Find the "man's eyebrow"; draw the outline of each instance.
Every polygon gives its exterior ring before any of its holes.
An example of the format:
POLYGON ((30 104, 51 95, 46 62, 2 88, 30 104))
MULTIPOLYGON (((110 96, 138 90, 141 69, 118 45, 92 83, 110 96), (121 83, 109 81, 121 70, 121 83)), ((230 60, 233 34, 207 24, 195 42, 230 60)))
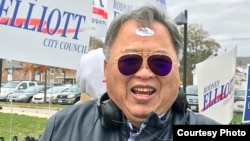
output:
POLYGON ((129 48, 122 50, 121 53, 129 53, 138 52, 138 50, 129 48))

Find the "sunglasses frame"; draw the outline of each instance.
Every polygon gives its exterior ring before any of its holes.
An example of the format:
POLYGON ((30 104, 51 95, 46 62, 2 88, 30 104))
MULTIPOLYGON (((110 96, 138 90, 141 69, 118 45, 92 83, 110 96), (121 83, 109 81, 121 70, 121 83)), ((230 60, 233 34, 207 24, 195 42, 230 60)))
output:
POLYGON ((164 53, 160 53, 144 52, 134 52, 132 53, 127 53, 122 55, 117 59, 115 61, 118 65, 117 64, 118 69, 120 72, 122 74, 126 76, 134 75, 137 71, 139 71, 143 64, 144 58, 145 58, 144 54, 146 54, 146 58, 147 64, 149 68, 155 75, 160 76, 165 76, 169 74, 171 72, 173 64, 177 61, 173 61, 172 57, 169 56, 164 53), (138 70, 133 73, 129 74, 126 74, 122 72, 119 66, 119 61, 121 58, 122 57, 127 55, 137 55, 141 57, 142 61, 139 68, 138 69, 138 70), (155 72, 153 67, 153 70, 149 64, 148 60, 150 57, 151 56, 155 56, 153 55, 158 55, 167 57, 169 60, 170 62, 171 60, 171 68, 170 68, 168 73, 162 75, 158 73, 159 74, 155 73, 155 72))

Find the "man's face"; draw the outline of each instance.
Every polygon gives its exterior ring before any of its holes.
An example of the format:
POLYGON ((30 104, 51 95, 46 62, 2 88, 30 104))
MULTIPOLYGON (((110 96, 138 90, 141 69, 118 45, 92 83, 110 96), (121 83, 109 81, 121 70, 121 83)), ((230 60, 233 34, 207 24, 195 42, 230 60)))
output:
MULTIPOLYGON (((123 25, 118 34, 114 42, 110 51, 110 59, 105 60, 104 73, 105 71, 104 81, 106 81, 107 87, 107 91, 109 96, 118 106, 123 112, 129 121, 139 123, 143 122, 150 112, 155 112, 159 115, 164 113, 170 108, 177 97, 180 83, 179 71, 176 52, 175 52, 171 37, 168 31, 161 23, 157 22, 153 22, 151 29, 152 29, 154 33, 145 35, 137 32, 141 27, 135 21, 131 20, 123 25), (169 56, 173 62, 171 71, 168 75, 162 76, 157 75, 151 71, 147 63, 148 56, 160 53, 169 56), (140 54, 143 58, 143 62, 138 71, 133 74, 126 76, 121 73, 118 68, 118 60, 122 55, 131 54, 140 54)), ((132 68, 127 67, 128 70, 132 68)))

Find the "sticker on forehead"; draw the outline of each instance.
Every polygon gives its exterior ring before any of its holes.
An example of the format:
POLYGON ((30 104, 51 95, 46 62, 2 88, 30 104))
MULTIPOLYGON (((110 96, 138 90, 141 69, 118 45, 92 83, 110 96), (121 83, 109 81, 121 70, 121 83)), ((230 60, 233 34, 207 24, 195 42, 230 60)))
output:
POLYGON ((140 36, 153 36, 154 35, 154 31, 153 30, 149 28, 145 28, 141 27, 142 28, 137 28, 136 30, 136 34, 140 36))

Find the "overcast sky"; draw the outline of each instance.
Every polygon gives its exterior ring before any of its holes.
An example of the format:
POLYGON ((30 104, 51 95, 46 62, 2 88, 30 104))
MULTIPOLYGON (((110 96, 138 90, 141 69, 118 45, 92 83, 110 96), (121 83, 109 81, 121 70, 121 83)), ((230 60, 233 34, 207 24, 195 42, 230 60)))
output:
POLYGON ((221 44, 222 48, 220 52, 222 52, 226 50, 229 51, 233 48, 237 46, 237 56, 245 56, 250 57, 250 0, 166 0, 167 8, 170 17, 174 18, 186 9, 188 12, 188 23, 195 23, 201 25, 205 31, 208 31, 210 36, 208 37, 214 39, 221 44))

